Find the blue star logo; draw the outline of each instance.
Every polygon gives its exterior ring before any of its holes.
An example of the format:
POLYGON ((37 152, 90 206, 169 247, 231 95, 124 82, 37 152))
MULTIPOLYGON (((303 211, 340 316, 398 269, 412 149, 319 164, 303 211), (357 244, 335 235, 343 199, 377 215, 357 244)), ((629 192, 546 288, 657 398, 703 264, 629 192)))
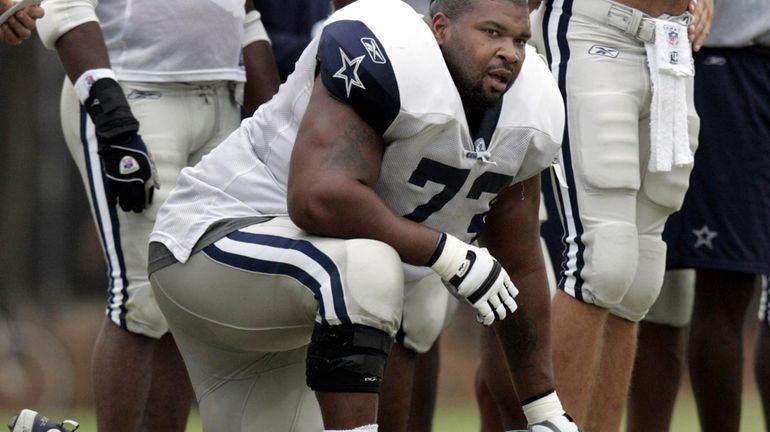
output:
POLYGON ((700 229, 696 230, 692 230, 692 232, 696 237, 696 241, 693 248, 697 248, 701 246, 704 246, 710 249, 714 249, 713 248, 712 240, 719 235, 718 233, 710 230, 705 223, 700 229))
POLYGON ((358 73, 358 69, 365 56, 364 54, 351 60, 340 47, 340 51, 342 62, 342 66, 333 76, 333 78, 338 78, 344 80, 345 82, 347 96, 349 97, 352 86, 355 86, 365 90, 365 87, 359 77, 358 73))

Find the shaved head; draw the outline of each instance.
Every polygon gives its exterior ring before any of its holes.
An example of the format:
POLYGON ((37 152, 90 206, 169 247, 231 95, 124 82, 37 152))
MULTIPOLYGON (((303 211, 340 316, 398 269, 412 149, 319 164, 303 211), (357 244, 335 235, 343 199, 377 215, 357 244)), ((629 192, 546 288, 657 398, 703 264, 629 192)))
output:
MULTIPOLYGON (((477 2, 486 0, 432 0, 430 6, 430 15, 434 16, 438 13, 442 13, 451 18, 456 18, 473 9, 477 2)), ((528 7, 528 0, 507 0, 512 4, 526 8, 528 7)))

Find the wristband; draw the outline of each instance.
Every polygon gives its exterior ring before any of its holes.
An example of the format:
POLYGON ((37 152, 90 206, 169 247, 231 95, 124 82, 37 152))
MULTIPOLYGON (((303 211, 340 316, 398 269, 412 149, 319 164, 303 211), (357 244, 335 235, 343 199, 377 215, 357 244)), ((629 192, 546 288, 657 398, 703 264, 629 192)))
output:
POLYGON ((100 152, 114 144, 121 144, 139 130, 139 124, 133 115, 127 100, 120 85, 113 79, 105 78, 97 81, 91 86, 90 93, 84 104, 89 115, 93 121, 100 152))
POLYGON ((442 233, 440 238, 436 250, 431 258, 431 262, 428 266, 441 277, 443 281, 448 281, 460 271, 461 267, 467 256, 468 245, 450 234, 442 233))
POLYGON ((243 24, 243 33, 242 48, 252 43, 259 41, 265 41, 269 43, 271 42, 267 32, 261 20, 261 13, 255 10, 252 10, 246 14, 243 24))
POLYGON ((550 391, 550 392, 533 400, 531 399, 522 401, 522 408, 529 425, 530 424, 539 423, 551 418, 560 416, 566 414, 555 391, 550 391))
POLYGON ((74 84, 75 92, 82 105, 89 98, 91 87, 99 80, 105 78, 111 79, 117 82, 117 78, 115 74, 111 69, 103 68, 96 69, 90 69, 80 75, 74 84))

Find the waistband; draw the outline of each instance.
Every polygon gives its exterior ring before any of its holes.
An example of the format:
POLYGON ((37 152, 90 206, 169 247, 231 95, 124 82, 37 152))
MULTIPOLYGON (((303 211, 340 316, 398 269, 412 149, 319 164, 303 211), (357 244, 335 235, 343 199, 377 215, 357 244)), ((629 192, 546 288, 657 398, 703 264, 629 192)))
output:
MULTIPOLYGON (((575 0, 572 5, 572 14, 585 17, 621 31, 630 37, 646 43, 653 43, 655 39, 655 23, 654 18, 637 9, 609 0, 575 0)), ((688 24, 693 19, 690 13, 686 12, 678 17, 662 16, 661 19, 669 19, 688 24)))

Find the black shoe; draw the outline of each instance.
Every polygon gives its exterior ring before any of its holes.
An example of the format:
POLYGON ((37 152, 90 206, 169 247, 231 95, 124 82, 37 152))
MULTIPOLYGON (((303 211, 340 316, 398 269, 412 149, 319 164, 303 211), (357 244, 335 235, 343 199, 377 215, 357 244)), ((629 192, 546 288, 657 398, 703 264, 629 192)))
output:
POLYGON ((56 424, 46 417, 39 414, 35 411, 28 409, 24 409, 19 413, 11 418, 8 425, 10 432, 73 432, 80 427, 78 423, 72 420, 65 420, 60 424, 56 424))

